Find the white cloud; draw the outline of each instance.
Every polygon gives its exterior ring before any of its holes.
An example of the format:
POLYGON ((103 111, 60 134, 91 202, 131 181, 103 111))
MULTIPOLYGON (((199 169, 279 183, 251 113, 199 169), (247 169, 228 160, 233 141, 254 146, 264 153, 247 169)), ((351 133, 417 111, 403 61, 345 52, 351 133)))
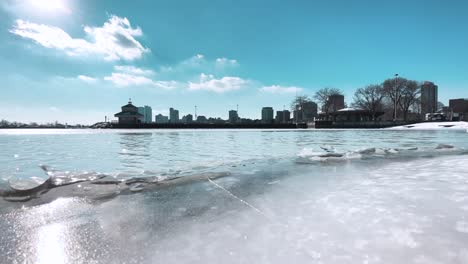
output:
POLYGON ((266 92, 270 93, 281 94, 294 93, 303 91, 303 88, 292 86, 287 86, 273 85, 271 86, 265 86, 261 88, 260 89, 261 92, 266 92))
POLYGON ((21 37, 35 41, 36 43, 45 47, 64 51, 68 56, 83 56, 98 55, 103 56, 105 60, 113 61, 114 60, 132 60, 141 58, 143 54, 151 51, 134 38, 143 35, 142 31, 139 27, 133 28, 127 18, 123 18, 116 16, 111 16, 107 22, 101 27, 95 27, 85 26, 84 30, 87 36, 91 41, 80 38, 73 38, 66 32, 58 27, 47 25, 34 23, 18 19, 10 32, 21 37))
POLYGON ((47 109, 50 111, 55 112, 59 112, 60 110, 60 109, 54 106, 51 106, 47 109))
POLYGON ((143 75, 147 76, 150 75, 154 75, 155 73, 153 70, 140 68, 133 66, 129 65, 121 66, 117 65, 119 66, 114 66, 115 71, 138 75, 143 75))
POLYGON ((82 81, 88 83, 96 83, 97 81, 97 79, 89 76, 83 75, 78 75, 77 78, 82 81))
POLYGON ((188 90, 201 90, 210 91, 218 93, 222 93, 230 91, 238 90, 250 82, 238 77, 231 77, 227 76, 220 79, 215 79, 213 75, 209 75, 202 73, 200 76, 200 81, 197 83, 189 82, 188 90))
POLYGON ((216 61, 216 65, 219 66, 238 66, 238 64, 237 60, 233 59, 224 58, 224 57, 222 58, 217 58, 216 61))
POLYGON ((130 74, 128 73, 114 72, 109 76, 104 77, 104 80, 109 81, 113 83, 118 87, 139 86, 149 86, 168 90, 177 88, 178 84, 176 81, 155 81, 145 76, 130 74))
POLYGON ((198 54, 186 59, 175 65, 169 66, 164 66, 159 69, 161 73, 175 74, 179 73, 186 74, 194 74, 198 75, 203 72, 218 73, 226 73, 226 70, 230 70, 235 67, 239 66, 238 60, 233 59, 229 59, 224 57, 213 59, 208 59, 202 54, 198 54))
POLYGON ((109 76, 104 77, 104 80, 109 81, 113 83, 118 87, 139 86, 147 86, 159 88, 169 90, 177 88, 179 86, 179 82, 173 81, 156 81, 150 78, 150 76, 155 74, 154 70, 148 69, 140 68, 130 65, 118 65, 113 67, 115 71, 109 76))
POLYGON ((180 63, 180 66, 191 67, 199 67, 205 65, 207 62, 204 55, 202 54, 197 54, 185 60, 180 63))

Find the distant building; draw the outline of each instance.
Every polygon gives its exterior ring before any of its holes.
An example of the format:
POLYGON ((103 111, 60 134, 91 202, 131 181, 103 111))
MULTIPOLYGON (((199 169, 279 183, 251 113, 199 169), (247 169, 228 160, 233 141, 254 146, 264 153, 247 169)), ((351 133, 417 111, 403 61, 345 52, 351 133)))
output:
POLYGON ((353 108, 344 108, 332 113, 329 114, 332 116, 332 120, 335 122, 374 122, 374 119, 377 119, 385 113, 383 112, 376 112, 375 114, 368 110, 359 109, 353 108))
POLYGON ((468 99, 453 99, 449 100, 449 108, 452 113, 452 120, 455 121, 468 121, 468 99))
POLYGON ((185 123, 192 123, 193 121, 193 115, 189 114, 188 113, 185 117, 185 123))
POLYGON ((263 107, 262 110, 262 119, 261 117, 262 123, 272 123, 274 118, 273 115, 273 108, 271 107, 263 107))
POLYGON ((179 111, 175 109, 171 108, 169 110, 169 122, 172 123, 178 123, 179 121, 179 111))
POLYGON ((438 112, 438 113, 442 113, 446 118, 446 120, 451 121, 453 120, 453 112, 449 106, 443 106, 438 112))
POLYGON ((289 123, 290 119, 290 111, 286 110, 282 110, 284 111, 277 111, 276 113, 275 122, 279 124, 282 124, 289 123))
POLYGON ((289 123, 291 119, 291 112, 288 110, 283 110, 284 121, 282 122, 289 123))
POLYGON ((323 112, 319 114, 319 120, 315 121, 315 128, 376 128, 381 127, 379 122, 375 122, 385 113, 383 112, 372 112, 368 110, 359 109, 351 108, 344 108, 337 111, 329 113, 328 114, 323 112))
POLYGON ((307 102, 303 104, 303 116, 306 122, 312 122, 317 116, 318 105, 314 102, 307 102))
POLYGON ((143 115, 143 118, 142 123, 148 123, 148 124, 152 123, 152 108, 149 106, 144 105, 146 106, 142 107, 138 107, 138 112, 143 115))
POLYGON ((421 89, 421 113, 424 115, 428 113, 435 113, 439 110, 438 107, 438 86, 431 82, 426 81, 422 84, 421 89))
POLYGON ((316 103, 314 102, 304 102, 304 103, 296 105, 295 109, 293 113, 294 115, 294 122, 297 123, 304 123, 313 122, 318 115, 318 107, 316 103))
POLYGON ((185 124, 190 123, 194 122, 193 121, 193 116, 190 114, 188 114, 186 115, 181 118, 181 122, 185 124))
POLYGON ((335 94, 328 97, 328 112, 335 112, 337 111, 345 108, 344 97, 344 96, 339 94, 335 94))
POLYGON ((238 113, 236 110, 230 110, 229 113, 229 123, 237 123, 239 122, 239 118, 238 113))
POLYGON ((169 120, 168 116, 165 116, 161 114, 159 114, 155 116, 155 123, 160 124, 165 124, 169 122, 169 120))
POLYGON ((260 123, 260 120, 254 120, 247 118, 241 118, 240 121, 240 123, 245 124, 249 124, 260 123))
POLYGON ((143 120, 143 115, 138 112, 138 107, 134 106, 131 101, 130 99, 128 103, 128 104, 121 107, 121 112, 115 114, 114 116, 118 118, 118 123, 121 124, 126 125, 130 125, 141 124, 143 120))
POLYGON ((454 112, 461 113, 468 112, 468 99, 452 99, 450 100, 449 101, 449 108, 454 112))
POLYGON ((441 113, 426 113, 425 116, 425 121, 447 121, 447 115, 441 111, 441 113))
POLYGON ((196 123, 207 123, 208 121, 208 120, 205 116, 201 115, 199 116, 198 116, 196 121, 198 122, 196 123))
POLYGON ((226 121, 218 117, 216 118, 209 117, 211 118, 208 118, 208 123, 213 124, 225 124, 226 122, 226 121))

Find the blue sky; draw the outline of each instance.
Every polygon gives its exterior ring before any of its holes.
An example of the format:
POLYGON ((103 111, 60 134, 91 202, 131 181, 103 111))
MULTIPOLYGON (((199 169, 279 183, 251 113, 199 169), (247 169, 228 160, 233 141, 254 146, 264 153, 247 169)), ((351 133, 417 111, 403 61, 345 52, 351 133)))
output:
POLYGON ((429 80, 439 85, 439 100, 447 104, 450 98, 468 97, 468 1, 462 1, 352 1, 338 0, 318 1, 208 0, 194 1, 168 0, 135 1, 53 0, 2 0, 0 4, 0 65, 1 78, 0 118, 21 121, 58 121, 72 123, 94 123, 114 114, 130 97, 136 105, 151 105, 154 113, 167 114, 169 107, 176 107, 182 114, 193 113, 194 105, 198 105, 198 114, 227 118, 228 110, 235 109, 238 103, 240 115, 244 117, 259 118, 262 106, 271 106, 278 110, 287 107, 296 93, 312 96, 321 87, 335 87, 344 90, 347 103, 351 103, 354 90, 368 84, 379 83, 395 74, 420 81, 429 80))

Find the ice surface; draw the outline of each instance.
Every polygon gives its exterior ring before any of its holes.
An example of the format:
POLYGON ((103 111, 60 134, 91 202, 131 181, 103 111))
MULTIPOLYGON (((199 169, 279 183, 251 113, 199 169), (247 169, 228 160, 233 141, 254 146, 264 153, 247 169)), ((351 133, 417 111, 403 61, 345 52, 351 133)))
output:
POLYGON ((46 204, 4 214, 0 222, 4 234, 0 239, 0 253, 7 260, 46 260, 66 258, 68 261, 141 263, 219 263, 220 259, 225 263, 419 263, 467 263, 468 227, 466 205, 468 198, 468 176, 467 172, 468 156, 448 156, 369 164, 355 164, 318 166, 312 165, 289 167, 285 164, 278 164, 271 167, 275 171, 246 175, 239 174, 214 181, 221 189, 207 181, 153 192, 122 196, 103 202, 91 203, 85 199, 62 198, 46 204))
MULTIPOLYGON (((84 139, 80 136, 49 139, 41 135, 0 138, 4 147, 0 155, 2 163, 0 189, 6 190, 10 179, 6 173, 21 168, 15 179, 20 179, 25 172, 42 172, 37 164, 50 164, 46 176, 59 178, 57 185, 35 198, 21 202, 10 202, 0 198, 0 255, 3 263, 286 263, 468 263, 468 134, 455 131, 399 131, 376 130, 372 131, 302 132, 248 132, 244 135, 221 132, 209 135, 222 146, 209 148, 197 142, 193 146, 183 147, 195 137, 190 133, 174 135, 164 131, 163 139, 172 140, 176 150, 144 147, 144 143, 156 144, 160 139, 158 134, 129 136, 109 134, 93 143, 97 149, 70 148, 68 152, 58 147, 75 146, 84 139), (194 153, 206 156, 194 158, 204 162, 200 169, 192 163, 184 169, 179 161, 190 162, 188 152, 203 149, 194 153), (181 181, 166 188, 146 188, 172 178, 181 181), (51 149, 60 154, 60 158, 37 155, 31 155, 31 151, 47 152, 51 149), (233 156, 229 162, 210 164, 214 156, 227 158, 233 156), (51 144, 48 150, 41 150, 37 142, 51 144), (205 175, 217 175, 226 171, 226 176, 211 179, 205 175), (124 144, 129 152, 119 155, 124 144), (94 153, 110 155, 98 159, 94 153), (246 149, 230 149, 246 144, 246 149), (84 180, 68 183, 68 178, 84 180), (165 162, 170 168, 157 168, 165 162), (120 164, 134 165, 131 170, 120 164), (12 153, 19 153, 19 158, 14 158, 12 153), (124 193, 119 187, 126 184, 124 193), (29 145, 19 143, 27 140, 29 145), (331 153, 340 155, 326 156, 331 153)), ((206 144, 203 133, 199 140, 206 144)))
POLYGON ((403 130, 409 130, 407 129, 415 130, 464 130, 468 131, 468 122, 464 122, 462 121, 460 122, 430 122, 420 123, 408 125, 389 128, 387 129, 391 129, 396 130, 398 129, 403 130))

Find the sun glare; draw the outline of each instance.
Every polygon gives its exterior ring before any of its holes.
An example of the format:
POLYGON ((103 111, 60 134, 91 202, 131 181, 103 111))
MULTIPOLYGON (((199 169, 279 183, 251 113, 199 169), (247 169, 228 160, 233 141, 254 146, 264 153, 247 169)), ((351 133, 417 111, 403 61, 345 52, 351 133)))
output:
POLYGON ((38 12, 45 13, 55 14, 60 13, 70 14, 72 12, 71 11, 67 5, 66 0, 29 0, 28 2, 31 8, 38 12))

